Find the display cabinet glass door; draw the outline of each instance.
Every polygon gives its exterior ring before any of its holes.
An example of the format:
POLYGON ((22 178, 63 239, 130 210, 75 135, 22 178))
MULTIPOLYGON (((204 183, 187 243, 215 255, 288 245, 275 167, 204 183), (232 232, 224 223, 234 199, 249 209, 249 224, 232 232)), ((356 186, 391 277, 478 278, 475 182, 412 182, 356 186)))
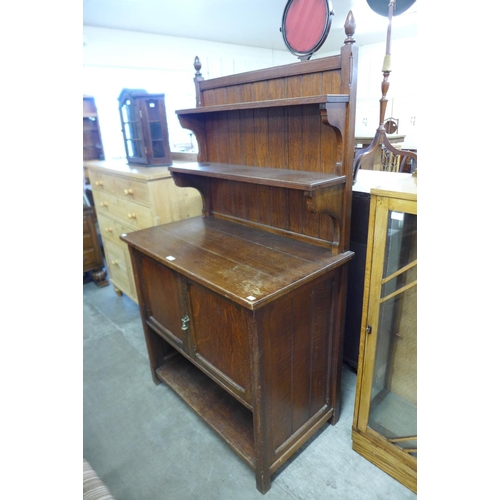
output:
POLYGON ((365 358, 372 360, 371 368, 363 372, 363 390, 366 396, 361 398, 359 428, 363 430, 370 429, 384 438, 387 442, 413 457, 417 455, 417 243, 417 225, 416 204, 395 199, 379 198, 376 210, 376 224, 380 229, 375 232, 371 284, 365 352, 365 358), (383 220, 384 224, 378 225, 379 218, 383 220), (370 391, 369 398, 365 391, 370 391))
POLYGON ((147 132, 150 136, 150 141, 148 141, 151 145, 152 150, 151 153, 152 158, 157 159, 162 159, 166 156, 163 131, 161 117, 160 113, 163 111, 161 107, 158 99, 149 99, 145 101, 145 116, 147 123, 147 132))
POLYGON ((135 163, 147 163, 147 159, 145 155, 144 140, 141 122, 141 113, 137 103, 129 99, 127 99, 121 107, 121 111, 122 127, 126 150, 127 158, 135 163))

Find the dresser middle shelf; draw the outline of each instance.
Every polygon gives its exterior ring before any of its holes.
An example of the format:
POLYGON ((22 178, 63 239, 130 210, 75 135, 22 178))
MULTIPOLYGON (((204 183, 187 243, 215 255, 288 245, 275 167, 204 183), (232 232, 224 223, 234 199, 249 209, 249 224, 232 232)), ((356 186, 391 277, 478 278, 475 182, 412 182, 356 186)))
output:
POLYGON ((341 219, 345 194, 345 177, 329 173, 210 162, 177 164, 169 167, 176 185, 180 187, 189 187, 197 189, 202 194, 203 204, 203 215, 225 219, 286 236, 312 244, 332 249, 333 253, 337 253, 339 239, 342 232, 341 219))
POLYGON ((93 198, 104 249, 109 276, 118 294, 124 293, 137 303, 137 295, 128 248, 120 239, 121 234, 188 218, 201 214, 201 201, 199 193, 193 189, 181 189, 177 188, 167 167, 149 167, 131 166, 124 160, 110 160, 108 161, 91 161, 83 163, 90 176, 93 198))

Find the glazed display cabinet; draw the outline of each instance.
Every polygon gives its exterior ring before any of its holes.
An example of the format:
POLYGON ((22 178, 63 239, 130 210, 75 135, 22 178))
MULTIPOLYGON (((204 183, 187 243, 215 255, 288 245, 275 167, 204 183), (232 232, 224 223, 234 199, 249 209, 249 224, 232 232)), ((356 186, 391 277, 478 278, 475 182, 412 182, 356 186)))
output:
POLYGON ((140 89, 123 89, 118 99, 122 130, 126 155, 129 164, 147 166, 172 165, 172 158, 170 148, 164 98, 164 94, 152 94, 140 89))
POLYGON ((385 184, 371 190, 370 213, 363 308, 356 394, 352 435, 354 450, 386 472, 414 492, 417 488, 417 177, 409 174, 407 178, 385 184))

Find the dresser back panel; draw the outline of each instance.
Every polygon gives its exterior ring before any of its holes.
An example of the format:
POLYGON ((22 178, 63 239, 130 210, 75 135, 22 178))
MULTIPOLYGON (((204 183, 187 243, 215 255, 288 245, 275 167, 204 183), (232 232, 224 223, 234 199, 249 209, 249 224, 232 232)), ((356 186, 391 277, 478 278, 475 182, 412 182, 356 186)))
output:
POLYGON ((304 62, 218 78, 200 82, 201 101, 203 106, 207 106, 259 101, 284 98, 288 98, 326 94, 338 94, 344 92, 341 88, 341 55, 304 62))
MULTIPOLYGON (((232 181, 221 179, 211 179, 210 184, 211 212, 215 217, 233 218, 245 220, 251 223, 262 225, 281 231, 287 231, 324 241, 325 245, 330 245, 334 239, 334 231, 332 219, 327 215, 308 212, 304 192, 298 190, 232 181)), ((337 196, 337 210, 341 210, 342 196, 337 196)))
POLYGON ((297 106, 228 111, 210 113, 205 116, 205 141, 207 146, 205 151, 200 151, 200 162, 213 162, 321 172, 343 175, 341 161, 337 160, 339 141, 333 128, 323 124, 320 118, 319 106, 314 104, 306 106, 297 106))

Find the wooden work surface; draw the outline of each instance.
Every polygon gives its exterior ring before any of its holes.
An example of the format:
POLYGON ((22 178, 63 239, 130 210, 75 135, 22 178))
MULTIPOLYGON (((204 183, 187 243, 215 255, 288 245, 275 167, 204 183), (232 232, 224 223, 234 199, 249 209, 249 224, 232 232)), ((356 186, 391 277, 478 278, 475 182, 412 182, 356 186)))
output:
POLYGON ((379 186, 383 185, 411 177, 410 173, 367 170, 360 169, 358 172, 356 181, 352 188, 353 192, 358 192, 370 194, 371 190, 379 186))
POLYGON ((402 179, 395 180, 381 184, 371 189, 371 194, 374 195, 408 200, 413 201, 417 200, 417 175, 409 175, 402 179))
POLYGON ((114 160, 100 161, 90 161, 84 162, 84 168, 97 170, 98 171, 118 176, 122 175, 128 178, 135 178, 146 181, 151 180, 172 177, 167 166, 162 166, 146 167, 135 165, 129 165, 126 159, 112 159, 114 160))
POLYGON ((345 263, 354 256, 353 252, 345 252, 340 255, 333 255, 330 250, 239 224, 214 218, 197 217, 142 230, 120 236, 126 243, 195 281, 252 310, 313 279, 318 275, 345 263))

